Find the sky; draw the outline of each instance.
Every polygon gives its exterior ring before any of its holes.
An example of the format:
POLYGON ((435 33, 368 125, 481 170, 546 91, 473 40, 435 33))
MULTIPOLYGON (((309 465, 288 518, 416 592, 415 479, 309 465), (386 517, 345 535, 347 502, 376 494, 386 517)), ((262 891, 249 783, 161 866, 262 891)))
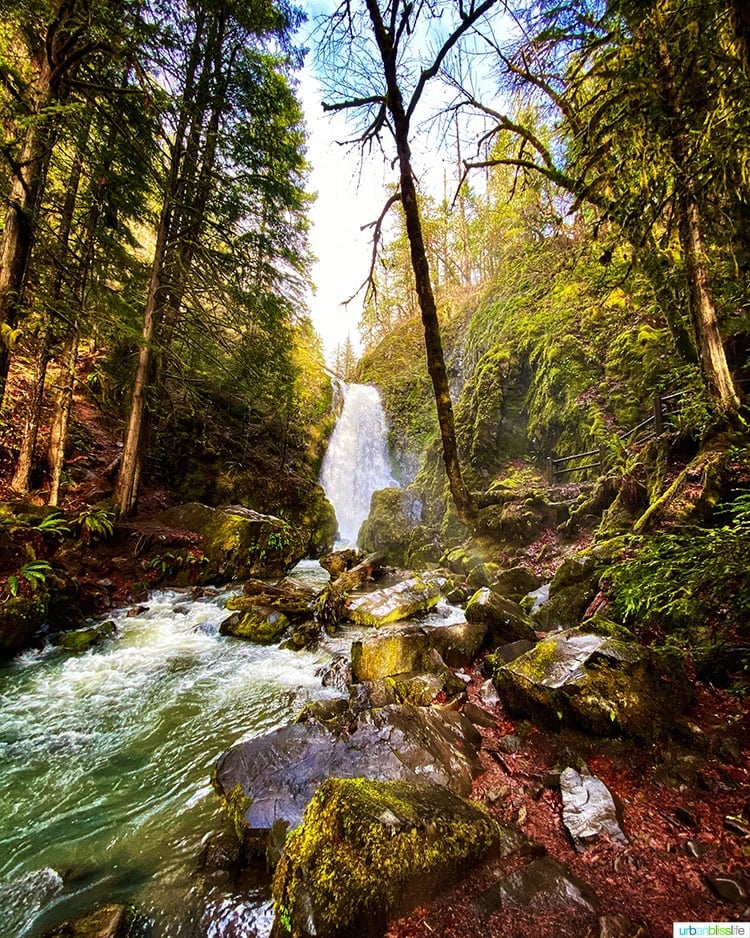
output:
POLYGON ((362 309, 362 292, 346 306, 341 305, 355 294, 368 275, 371 253, 371 232, 360 228, 379 216, 385 203, 385 169, 376 157, 361 167, 357 152, 335 142, 347 138, 347 128, 341 116, 327 116, 322 109, 323 94, 309 63, 302 74, 300 89, 308 133, 308 160, 313 166, 307 187, 318 196, 310 212, 312 249, 317 259, 312 274, 317 289, 307 297, 312 320, 323 341, 328 363, 333 364, 337 344, 344 344, 349 335, 356 350, 359 346, 358 325, 362 309))

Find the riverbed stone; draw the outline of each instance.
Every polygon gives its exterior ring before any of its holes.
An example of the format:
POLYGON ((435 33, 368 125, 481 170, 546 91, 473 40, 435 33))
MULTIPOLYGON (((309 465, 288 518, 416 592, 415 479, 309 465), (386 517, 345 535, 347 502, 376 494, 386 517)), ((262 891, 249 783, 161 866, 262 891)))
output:
POLYGON ((473 777, 482 770, 478 755, 482 738, 470 722, 459 712, 406 705, 391 705, 360 714, 341 731, 315 722, 286 726, 261 737, 241 743, 220 756, 214 775, 214 784, 240 839, 263 839, 275 822, 285 824, 291 829, 301 822, 305 806, 322 780, 331 777, 364 777, 377 780, 430 781, 463 796, 470 795, 473 777))
POLYGON ((290 835, 273 880, 273 892, 276 915, 273 938, 292 935, 296 938, 343 938, 382 935, 389 920, 430 899, 490 855, 516 851, 523 840, 519 832, 494 820, 483 808, 433 784, 331 778, 318 789, 305 812, 303 825, 290 835))
POLYGON ((57 644, 66 651, 77 653, 82 653, 116 635, 118 630, 115 621, 107 621, 99 623, 95 623, 80 629, 64 633, 59 637, 57 644))
POLYGON ((150 934, 149 924, 145 917, 137 913, 132 907, 119 904, 108 904, 78 918, 67 921, 45 933, 43 938, 138 938, 150 934))
POLYGON ((448 666, 452 668, 460 668, 468 666, 474 659, 482 647, 487 633, 487 625, 482 622, 471 622, 466 621, 446 625, 438 624, 421 626, 427 636, 430 647, 437 651, 448 666))
POLYGON ((154 520, 163 525, 196 533, 201 536, 201 549, 208 560, 201 571, 201 582, 281 576, 295 565, 306 554, 306 540, 287 522, 274 516, 262 514, 241 506, 215 508, 194 502, 172 507, 159 515, 154 520))
POLYGON ((620 825, 617 807, 609 790, 598 777, 588 774, 582 774, 572 767, 568 767, 560 774, 560 788, 562 796, 562 811, 563 823, 567 829, 577 849, 582 851, 602 838, 621 844, 627 844, 628 840, 620 825))
POLYGON ((409 618, 419 613, 427 611, 437 605, 442 597, 442 590, 446 583, 446 579, 438 575, 426 575, 408 578, 392 586, 361 595, 350 597, 345 606, 346 616, 357 624, 367 626, 382 626, 409 618))
POLYGON ((467 621, 471 623, 483 623, 487 628, 487 641, 493 644, 504 644, 519 640, 536 641, 536 635, 528 617, 520 605, 497 594, 487 587, 477 590, 470 600, 465 611, 467 621))
POLYGON ((445 665, 430 655, 430 644, 427 634, 420 628, 406 625, 402 626, 390 627, 386 630, 379 630, 374 634, 352 643, 351 654, 351 662, 353 679, 358 682, 367 681, 375 681, 390 675, 413 671, 421 671, 440 670, 445 665))
POLYGON ((263 606, 252 606, 241 613, 235 613, 223 621, 220 626, 220 634, 229 635, 240 638, 259 644, 268 645, 277 643, 289 626, 289 619, 277 609, 263 606))
POLYGON ((511 710, 523 713, 553 728, 569 724, 602 736, 625 735, 649 741, 668 729, 675 718, 692 699, 692 690, 680 656, 584 631, 566 630, 549 636, 523 655, 496 668, 493 679, 501 698, 511 710))

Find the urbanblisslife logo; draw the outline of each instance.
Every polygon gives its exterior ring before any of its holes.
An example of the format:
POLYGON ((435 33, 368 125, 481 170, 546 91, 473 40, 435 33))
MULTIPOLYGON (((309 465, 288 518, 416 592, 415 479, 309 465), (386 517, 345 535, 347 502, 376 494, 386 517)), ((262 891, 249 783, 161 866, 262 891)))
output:
POLYGON ((750 938, 750 922, 715 922, 711 923, 703 922, 679 922, 673 924, 673 938, 704 938, 704 936, 730 936, 730 938, 750 938))

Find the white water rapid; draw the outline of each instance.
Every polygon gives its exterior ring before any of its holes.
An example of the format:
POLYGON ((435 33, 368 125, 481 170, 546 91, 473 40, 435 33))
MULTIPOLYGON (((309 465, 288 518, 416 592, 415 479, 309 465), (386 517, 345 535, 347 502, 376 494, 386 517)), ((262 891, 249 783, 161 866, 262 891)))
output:
POLYGON ((356 543, 360 527, 369 514, 371 496, 376 490, 397 485, 391 474, 386 438, 385 416, 377 389, 368 385, 344 384, 342 388, 344 396, 343 409, 331 437, 322 465, 320 480, 328 498, 334 507, 339 526, 339 541, 356 543))

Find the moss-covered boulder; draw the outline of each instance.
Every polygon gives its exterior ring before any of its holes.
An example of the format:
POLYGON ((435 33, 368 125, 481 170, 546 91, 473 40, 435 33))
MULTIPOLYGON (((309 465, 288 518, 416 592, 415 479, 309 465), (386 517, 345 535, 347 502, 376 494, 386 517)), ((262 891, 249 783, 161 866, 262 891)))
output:
POLYGON ((574 725, 598 735, 625 735, 646 740, 654 739, 668 728, 692 698, 692 690, 681 659, 675 654, 657 651, 602 635, 573 630, 568 630, 548 636, 529 651, 509 663, 496 667, 493 679, 499 694, 510 709, 530 716, 549 726, 574 725))
POLYGON ((57 644, 66 651, 77 653, 82 653, 116 635, 118 630, 115 621, 106 621, 89 625, 83 628, 64 633, 59 637, 57 644))
POLYGON ((214 508, 195 502, 171 508, 157 516, 156 521, 162 525, 196 533, 201 536, 201 546, 207 562, 201 576, 201 582, 223 580, 281 576, 299 561, 305 554, 307 545, 304 538, 286 522, 273 516, 261 514, 241 506, 214 508))
POLYGON ((387 676, 413 671, 431 671, 442 670, 445 666, 440 658, 435 659, 430 656, 430 643, 428 637, 423 630, 409 626, 394 626, 353 642, 351 652, 352 672, 355 682, 374 681, 387 676))
POLYGON ((493 591, 499 595, 518 603, 524 597, 538 588, 542 585, 542 579, 526 567, 518 566, 500 571, 490 585, 493 591))
POLYGON ((487 640, 495 644, 503 644, 521 640, 536 641, 536 636, 530 620, 520 605, 499 595, 488 588, 482 588, 473 595, 466 607, 465 613, 467 622, 485 625, 487 630, 487 640))
POLYGON ((478 806, 434 785, 331 778, 318 789, 307 808, 302 826, 290 835, 273 880, 275 919, 273 936, 299 938, 346 938, 382 935, 389 920, 455 884, 463 874, 491 855, 516 851, 523 839, 515 829, 502 826, 478 806))
POLYGON ((383 555, 386 563, 395 566, 405 566, 405 555, 409 545, 410 533, 420 520, 421 506, 417 498, 409 489, 395 488, 386 488, 373 493, 368 517, 360 528, 358 543, 366 552, 377 552, 383 555))
POLYGON ((318 484, 313 484, 306 493, 304 509, 298 513, 298 519, 297 523, 300 529, 300 535, 308 541, 304 554, 314 558, 319 557, 330 551, 335 541, 338 524, 333 506, 328 500, 322 487, 318 484))
POLYGON ((22 595, 7 598, 0 603, 0 660, 9 658, 30 645, 35 635, 44 623, 47 614, 48 598, 46 592, 39 591, 30 596, 22 595))
POLYGON ((219 633, 245 639, 258 644, 268 645, 277 643, 289 627, 289 620, 280 610, 263 606, 254 606, 241 613, 235 613, 223 621, 219 633))
POLYGON ((422 576, 409 578, 389 587, 365 594, 351 597, 347 602, 345 608, 347 617, 359 625, 372 626, 382 626, 392 622, 400 621, 433 608, 442 598, 442 591, 446 583, 446 578, 433 574, 426 574, 422 576))

